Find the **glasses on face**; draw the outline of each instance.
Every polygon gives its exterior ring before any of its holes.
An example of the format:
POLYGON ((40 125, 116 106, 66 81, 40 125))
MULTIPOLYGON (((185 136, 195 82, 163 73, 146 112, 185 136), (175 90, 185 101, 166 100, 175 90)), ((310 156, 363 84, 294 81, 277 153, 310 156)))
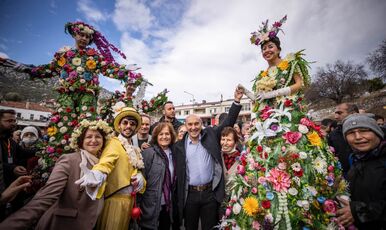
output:
POLYGON ((127 126, 128 125, 133 126, 137 126, 137 122, 136 122, 132 120, 123 120, 122 122, 121 120, 121 125, 127 126))

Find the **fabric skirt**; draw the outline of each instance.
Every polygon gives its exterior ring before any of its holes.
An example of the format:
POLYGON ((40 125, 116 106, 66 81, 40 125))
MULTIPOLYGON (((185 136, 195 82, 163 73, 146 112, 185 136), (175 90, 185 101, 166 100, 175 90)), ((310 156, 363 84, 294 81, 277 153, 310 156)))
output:
POLYGON ((126 230, 128 229, 131 217, 131 212, 133 207, 134 201, 130 194, 115 194, 105 200, 104 207, 100 216, 97 223, 97 230, 107 230, 111 229, 118 230, 126 230))

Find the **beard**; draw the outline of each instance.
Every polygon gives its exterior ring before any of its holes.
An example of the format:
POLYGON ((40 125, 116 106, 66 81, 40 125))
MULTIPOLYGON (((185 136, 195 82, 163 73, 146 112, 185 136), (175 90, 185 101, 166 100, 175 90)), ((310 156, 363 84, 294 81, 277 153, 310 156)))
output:
POLYGON ((27 145, 31 145, 35 143, 38 139, 37 137, 24 137, 22 140, 23 143, 27 145))

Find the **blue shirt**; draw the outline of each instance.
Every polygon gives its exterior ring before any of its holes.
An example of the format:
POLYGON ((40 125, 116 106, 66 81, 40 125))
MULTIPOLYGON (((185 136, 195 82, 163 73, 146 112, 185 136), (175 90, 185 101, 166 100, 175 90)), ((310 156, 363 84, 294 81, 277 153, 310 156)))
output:
POLYGON ((198 143, 196 144, 192 142, 189 135, 185 142, 186 150, 186 162, 188 170, 188 177, 189 185, 197 186, 198 185, 205 185, 213 180, 213 173, 214 163, 211 155, 207 151, 201 143, 201 136, 200 134, 198 143))

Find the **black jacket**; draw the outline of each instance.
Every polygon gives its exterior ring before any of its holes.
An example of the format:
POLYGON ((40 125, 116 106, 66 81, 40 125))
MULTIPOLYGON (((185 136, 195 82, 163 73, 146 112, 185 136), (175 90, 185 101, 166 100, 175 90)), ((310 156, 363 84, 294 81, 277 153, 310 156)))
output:
MULTIPOLYGON (((219 184, 213 189, 215 198, 219 203, 223 202, 225 195, 225 185, 223 173, 222 169, 223 165, 222 161, 220 141, 221 135, 221 131, 226 127, 232 127, 236 121, 239 113, 241 109, 241 105, 233 103, 229 111, 228 115, 224 121, 220 126, 212 128, 213 127, 207 127, 201 131, 201 143, 212 157, 214 160, 215 164, 220 166, 221 172, 218 174, 219 178, 214 178, 214 180, 219 180, 219 184)), ((186 133, 183 139, 179 141, 174 145, 173 150, 173 156, 176 161, 176 185, 178 213, 178 217, 181 223, 183 217, 184 209, 186 201, 188 190, 188 184, 186 172, 186 151, 185 142, 188 137, 188 133, 186 133)))
MULTIPOLYGON (((174 119, 171 123, 173 127, 175 132, 177 133, 178 128, 182 125, 184 124, 182 123, 175 118, 174 119)), ((165 117, 163 116, 162 116, 159 121, 153 124, 150 128, 150 135, 151 135, 154 129, 158 124, 159 122, 163 122, 165 121, 165 117)))
POLYGON ((345 177, 350 168, 349 159, 351 152, 352 154, 352 149, 344 138, 342 130, 342 125, 338 125, 336 129, 335 129, 329 134, 328 139, 328 144, 333 147, 334 147, 336 156, 337 156, 342 166, 342 170, 345 177))
POLYGON ((384 141, 378 148, 366 154, 363 158, 359 159, 353 154, 351 157, 353 164, 348 174, 348 178, 351 194, 350 208, 355 221, 354 225, 360 229, 386 229, 386 142, 384 141))

